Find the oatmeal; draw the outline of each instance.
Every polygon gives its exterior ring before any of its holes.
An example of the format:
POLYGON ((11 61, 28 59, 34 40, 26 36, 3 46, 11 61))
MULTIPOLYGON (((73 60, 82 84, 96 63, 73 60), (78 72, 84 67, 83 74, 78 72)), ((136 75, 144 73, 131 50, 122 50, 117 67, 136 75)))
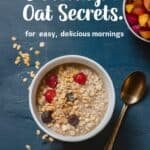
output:
POLYGON ((99 75, 93 70, 85 66, 77 64, 66 64, 57 67, 53 70, 48 73, 41 82, 41 83, 37 92, 37 104, 38 110, 41 115, 41 120, 42 118, 43 123, 47 124, 48 127, 54 131, 60 134, 68 136, 74 136, 86 134, 96 127, 102 120, 107 110, 108 106, 108 102, 107 95, 104 82, 101 76, 99 75))

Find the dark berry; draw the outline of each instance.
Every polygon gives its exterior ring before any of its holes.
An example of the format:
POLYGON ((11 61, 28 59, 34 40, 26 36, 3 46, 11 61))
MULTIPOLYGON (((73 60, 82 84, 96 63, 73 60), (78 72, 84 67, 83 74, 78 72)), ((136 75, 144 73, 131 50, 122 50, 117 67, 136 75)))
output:
POLYGON ((67 101, 74 101, 75 99, 74 94, 72 93, 67 93, 66 95, 67 101))
POLYGON ((45 100, 49 103, 51 103, 54 98, 56 95, 56 91, 52 89, 47 90, 44 94, 45 98, 45 100))
POLYGON ((74 76, 74 81, 79 84, 84 85, 85 84, 87 80, 87 76, 82 72, 77 74, 74 76))
POLYGON ((57 75, 53 74, 49 75, 46 79, 47 80, 45 80, 47 85, 52 88, 56 88, 57 84, 58 84, 58 80, 57 75))
POLYGON ((76 127, 79 123, 79 119, 77 115, 72 115, 68 117, 68 120, 69 124, 76 127))
POLYGON ((41 118, 44 123, 50 123, 52 121, 52 117, 51 114, 52 116, 52 111, 45 111, 47 112, 43 112, 41 115, 41 118))

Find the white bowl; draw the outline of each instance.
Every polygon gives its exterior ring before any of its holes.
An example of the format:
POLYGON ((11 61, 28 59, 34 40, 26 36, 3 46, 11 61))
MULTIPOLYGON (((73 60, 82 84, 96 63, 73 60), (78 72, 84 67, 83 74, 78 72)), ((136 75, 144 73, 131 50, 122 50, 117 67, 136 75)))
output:
POLYGON ((123 0, 123 14, 125 22, 126 23, 128 28, 135 36, 136 37, 141 40, 145 42, 150 43, 150 40, 148 40, 142 37, 133 31, 133 30, 128 22, 127 17, 126 19, 126 14, 125 7, 127 0, 123 0))
POLYGON ((38 72, 33 80, 29 89, 29 105, 31 113, 34 119, 37 124, 44 132, 53 137, 59 140, 67 142, 77 142, 81 141, 86 140, 94 136, 104 129, 110 120, 113 114, 115 105, 115 94, 114 87, 112 81, 110 77, 103 67, 94 61, 86 57, 75 55, 66 55, 68 56, 64 56, 56 58, 50 61, 41 68, 38 72), (76 136, 64 136, 57 133, 48 128, 41 120, 40 115, 37 109, 36 102, 36 95, 37 89, 40 83, 40 82, 47 73, 54 68, 59 65, 65 64, 66 63, 79 63, 87 66, 93 69, 98 73, 100 73, 104 81, 104 83, 106 86, 108 93, 108 102, 109 102, 107 111, 102 120, 97 126, 97 127, 88 133, 84 135, 76 136))

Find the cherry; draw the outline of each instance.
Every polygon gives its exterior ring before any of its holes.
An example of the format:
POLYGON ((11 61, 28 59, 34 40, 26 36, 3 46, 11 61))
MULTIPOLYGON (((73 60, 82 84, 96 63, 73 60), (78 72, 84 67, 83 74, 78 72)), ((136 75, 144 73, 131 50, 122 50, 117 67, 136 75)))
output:
POLYGON ((87 76, 82 72, 81 72, 77 74, 73 77, 75 82, 79 84, 84 85, 85 84, 87 80, 87 76))
POLYGON ((44 94, 45 98, 45 100, 49 103, 51 103, 54 98, 56 95, 56 91, 52 89, 47 90, 44 94))
POLYGON ((45 81, 46 81, 46 83, 49 87, 54 88, 57 86, 58 80, 58 79, 57 75, 53 74, 52 74, 48 76, 45 81))

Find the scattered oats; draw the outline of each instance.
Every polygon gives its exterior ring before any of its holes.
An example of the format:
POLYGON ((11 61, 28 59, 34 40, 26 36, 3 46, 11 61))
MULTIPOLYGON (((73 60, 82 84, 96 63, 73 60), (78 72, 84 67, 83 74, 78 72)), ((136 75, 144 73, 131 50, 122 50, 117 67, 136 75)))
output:
POLYGON ((19 43, 16 48, 18 50, 22 49, 21 48, 21 45, 19 43))
POLYGON ((37 56, 41 55, 40 54, 40 51, 38 50, 37 50, 33 53, 37 56))
POLYGON ((23 82, 27 82, 28 79, 27 78, 23 78, 22 82, 23 80, 23 82))
POLYGON ((16 49, 18 44, 16 43, 13 44, 13 49, 16 49))
POLYGON ((45 48, 45 42, 40 42, 39 45, 39 47, 43 48, 44 46, 45 48))
POLYGON ((35 48, 32 47, 30 47, 29 50, 31 51, 35 48))
POLYGON ((53 142, 55 140, 51 137, 50 137, 47 139, 51 142, 53 142))
POLYGON ((35 66, 36 70, 37 69, 41 68, 39 66, 35 66))
POLYGON ((35 61, 35 68, 38 69, 40 68, 40 62, 39 61, 35 61))
POLYGON ((30 57, 29 53, 20 53, 23 59, 24 58, 30 57))
POLYGON ((31 146, 27 144, 25 146, 26 150, 31 150, 31 146))
POLYGON ((22 51, 19 51, 19 52, 20 57, 23 53, 22 51))
POLYGON ((16 59, 19 60, 22 58, 19 56, 17 56, 16 59))
POLYGON ((14 36, 12 36, 11 39, 12 41, 16 41, 16 37, 14 36))
POLYGON ((39 134, 40 136, 40 132, 41 133, 39 129, 37 129, 36 132, 37 137, 39 134))
POLYGON ((21 62, 17 60, 16 59, 14 63, 17 65, 21 62))
POLYGON ((14 63, 17 65, 21 62, 21 57, 19 56, 17 56, 14 63))
POLYGON ((45 140, 49 137, 48 134, 44 134, 42 137, 42 140, 45 140))
POLYGON ((30 71, 32 72, 29 72, 30 77, 33 78, 35 77, 35 75, 34 71, 30 71))
POLYGON ((30 66, 30 57, 29 53, 24 53, 21 51, 20 50, 19 54, 22 58, 24 63, 27 67, 30 66))

